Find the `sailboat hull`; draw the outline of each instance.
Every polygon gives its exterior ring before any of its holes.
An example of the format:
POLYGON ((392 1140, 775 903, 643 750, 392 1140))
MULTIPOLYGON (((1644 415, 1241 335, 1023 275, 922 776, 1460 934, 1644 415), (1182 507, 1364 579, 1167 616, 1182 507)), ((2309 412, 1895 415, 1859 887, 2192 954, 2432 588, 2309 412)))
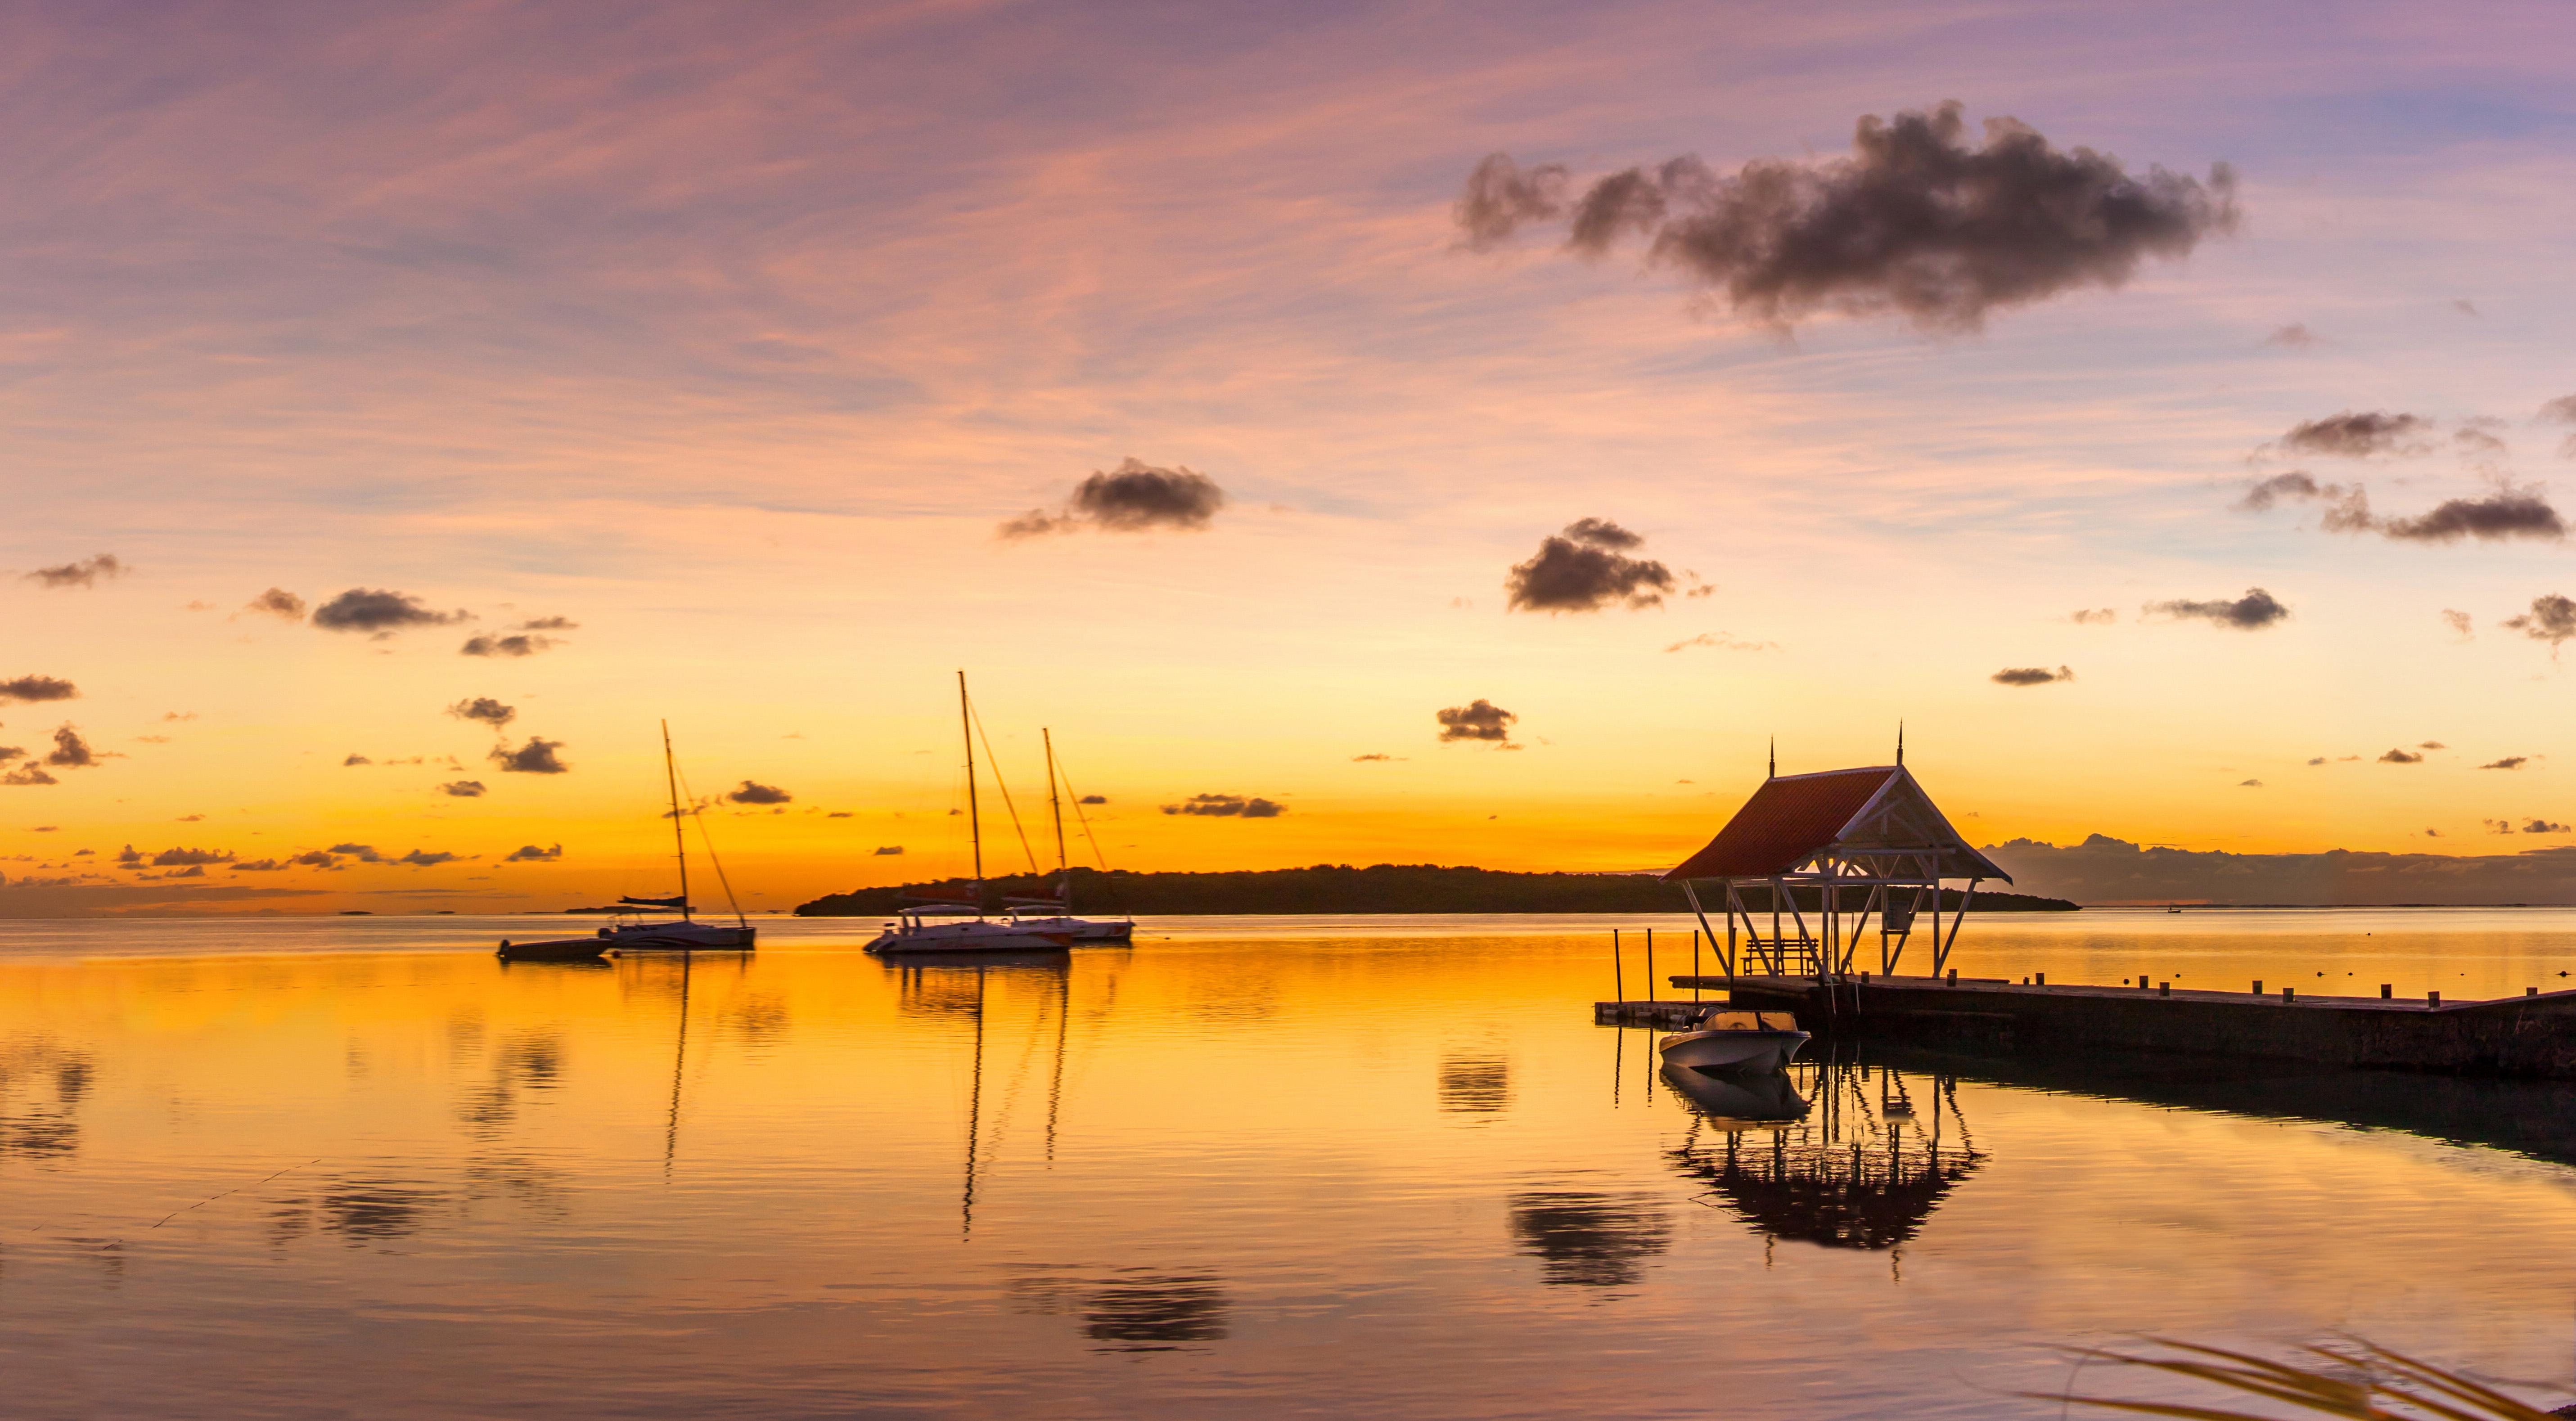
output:
POLYGON ((1025 916, 1012 919, 1012 926, 1020 930, 1061 938, 1070 946, 1126 945, 1131 943, 1135 925, 1129 921, 1088 920, 1067 916, 1038 917, 1025 916))
POLYGON ((1060 935, 1031 929, 1005 922, 979 920, 959 922, 911 922, 889 927, 863 948, 871 954, 900 956, 928 954, 1045 951, 1062 951, 1070 944, 1060 935))
POLYGON ((711 950, 749 950, 755 945, 756 929, 751 926, 685 922, 639 925, 614 929, 604 947, 614 952, 711 950))

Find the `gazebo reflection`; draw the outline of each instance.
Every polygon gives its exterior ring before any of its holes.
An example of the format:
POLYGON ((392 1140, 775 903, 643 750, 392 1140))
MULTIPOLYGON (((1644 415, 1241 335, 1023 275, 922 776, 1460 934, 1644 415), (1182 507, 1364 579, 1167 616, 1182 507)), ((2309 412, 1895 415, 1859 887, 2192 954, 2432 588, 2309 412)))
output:
POLYGON ((1945 1197, 1983 1163, 1957 1107, 1954 1078, 1828 1057, 1765 1080, 1732 1080, 1667 1069, 1664 1081, 1694 1107, 1690 1134, 1669 1156, 1677 1171, 1708 1186, 1715 1201, 1769 1239, 1801 1240, 1832 1248, 1892 1249, 1912 1238, 1945 1197))

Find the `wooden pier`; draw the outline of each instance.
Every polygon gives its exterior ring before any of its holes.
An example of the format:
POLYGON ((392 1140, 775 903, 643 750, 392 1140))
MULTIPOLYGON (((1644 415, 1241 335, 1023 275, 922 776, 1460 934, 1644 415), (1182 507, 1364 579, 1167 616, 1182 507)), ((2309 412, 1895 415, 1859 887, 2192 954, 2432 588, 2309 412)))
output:
POLYGON ((1721 1009, 1722 1003, 1714 1001, 1668 1000, 1604 1001, 1595 1003, 1595 1025, 1654 1028, 1669 1031, 1683 1031, 1697 1029, 1711 1013, 1721 1009))
POLYGON ((2576 1079, 2576 991, 2539 992, 2488 1001, 2443 1002, 2438 997, 2401 999, 2173 989, 2169 987, 2020 984, 2004 980, 1867 975, 1820 979, 1813 976, 1683 976, 1670 978, 1675 988, 1725 992, 1733 1008, 1793 1012, 1802 1028, 1822 1037, 1857 1037, 2004 1054, 2081 1052, 2090 1049, 2174 1053, 2475 1075, 2576 1079))

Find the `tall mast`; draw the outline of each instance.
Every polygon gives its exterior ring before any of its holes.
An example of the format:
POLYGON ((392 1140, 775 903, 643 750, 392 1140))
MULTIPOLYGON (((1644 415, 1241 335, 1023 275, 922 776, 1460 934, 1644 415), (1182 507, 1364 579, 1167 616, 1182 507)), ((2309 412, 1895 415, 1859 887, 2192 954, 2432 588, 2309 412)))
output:
POLYGON ((976 889, 976 904, 980 916, 982 909, 982 870, 980 846, 980 828, 973 754, 973 727, 965 677, 961 668, 957 673, 960 693, 961 717, 965 747, 966 780, 969 803, 970 833, 976 889))
POLYGON ((1051 731, 1042 726, 1042 740, 1044 744, 1049 782, 1050 809, 1058 851, 1060 879, 1069 873, 1066 843, 1061 821, 1061 805, 1057 782, 1055 763, 1052 758, 1051 731))
POLYGON ((685 851, 685 839, 676 784, 676 775, 666 719, 661 722, 661 730, 665 745, 666 773, 675 838, 675 848, 678 865, 681 907, 684 921, 691 921, 685 851))

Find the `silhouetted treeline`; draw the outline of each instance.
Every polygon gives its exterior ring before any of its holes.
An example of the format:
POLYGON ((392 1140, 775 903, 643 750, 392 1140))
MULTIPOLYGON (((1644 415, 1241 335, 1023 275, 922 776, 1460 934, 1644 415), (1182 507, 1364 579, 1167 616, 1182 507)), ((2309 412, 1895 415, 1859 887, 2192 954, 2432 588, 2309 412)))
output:
MULTIPOLYGON (((1448 913, 1665 913, 1688 910, 1680 886, 1641 874, 1518 873, 1467 867, 1380 864, 1366 868, 1330 865, 1270 871, 1151 872, 1072 870, 1074 904, 1079 913, 1170 915, 1448 913)), ((803 916, 885 916, 911 898, 968 899, 974 890, 970 880, 951 879, 830 894, 795 909, 803 916)), ((1018 875, 986 881, 983 904, 997 911, 1008 897, 1045 897, 1053 892, 1054 876, 1018 875)), ((1979 891, 1970 905, 1970 911, 2074 911, 2078 905, 2064 900, 1979 891)), ((1819 895, 1810 889, 1794 894, 1803 910, 1815 912, 1819 895)), ((1858 909, 1865 891, 1845 890, 1846 909, 1858 909)), ((1959 891, 1944 890, 1944 908, 1957 907, 1959 891)), ((1769 908, 1757 892, 1745 900, 1759 912, 1769 908)), ((1703 902, 1714 915, 1719 904, 1704 895, 1703 902)))

